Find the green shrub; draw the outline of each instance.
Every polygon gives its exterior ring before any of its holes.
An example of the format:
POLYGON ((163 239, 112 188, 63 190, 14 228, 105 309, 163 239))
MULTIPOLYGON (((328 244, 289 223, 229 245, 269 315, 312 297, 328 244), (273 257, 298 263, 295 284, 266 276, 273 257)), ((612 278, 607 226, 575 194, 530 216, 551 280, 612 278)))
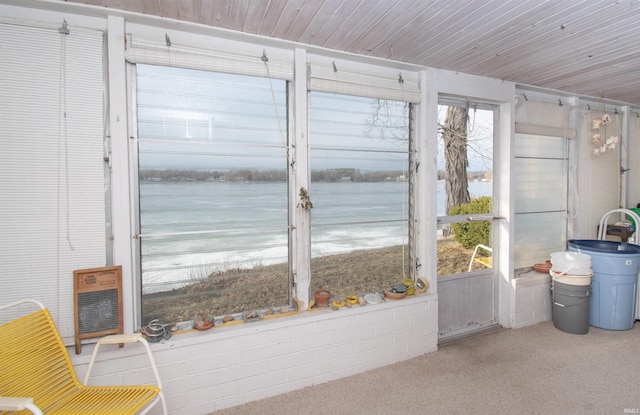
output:
MULTIPOLYGON (((491 221, 484 221, 480 222, 476 222, 460 223, 450 224, 457 242, 470 249, 479 244, 490 246, 491 225, 491 221)), ((492 197, 488 196, 484 196, 473 200, 470 203, 454 207, 449 212, 449 216, 462 215, 469 215, 481 213, 492 213, 492 197)))

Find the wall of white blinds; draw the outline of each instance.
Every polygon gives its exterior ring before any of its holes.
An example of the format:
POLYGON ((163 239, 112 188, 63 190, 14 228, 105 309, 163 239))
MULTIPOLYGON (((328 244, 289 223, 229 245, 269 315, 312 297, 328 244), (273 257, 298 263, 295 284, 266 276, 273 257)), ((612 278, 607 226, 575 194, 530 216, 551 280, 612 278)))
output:
POLYGON ((57 28, 31 27, 1 23, 0 28, 0 141, 0 274, 1 303, 24 298, 34 298, 42 301, 50 309, 65 342, 72 343, 74 338, 73 309, 73 270, 105 266, 105 195, 103 129, 103 33, 70 27, 68 36, 60 34, 57 28))
POLYGON ((315 91, 358 96, 416 103, 420 103, 420 86, 418 80, 419 72, 409 71, 403 71, 371 65, 366 65, 355 62, 330 58, 330 57, 308 54, 309 80, 309 89, 315 91))
POLYGON ((256 45, 226 50, 217 50, 191 47, 171 42, 171 37, 166 37, 162 43, 145 40, 133 37, 131 44, 125 54, 125 58, 128 62, 133 63, 177 67, 181 68, 266 77, 287 80, 293 80, 293 52, 282 51, 271 48, 263 48, 256 45))

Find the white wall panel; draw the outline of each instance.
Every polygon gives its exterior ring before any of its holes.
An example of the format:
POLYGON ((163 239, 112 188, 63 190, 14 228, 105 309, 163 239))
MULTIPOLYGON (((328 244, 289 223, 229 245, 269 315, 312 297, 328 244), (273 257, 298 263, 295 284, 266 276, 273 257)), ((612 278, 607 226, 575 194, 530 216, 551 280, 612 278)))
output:
MULTIPOLYGON (((577 157, 577 170, 574 179, 576 184, 576 215, 571 212, 571 217, 575 216, 573 233, 570 238, 587 239, 597 238, 597 226, 605 213, 619 207, 620 199, 620 143, 613 149, 609 149, 603 154, 594 154, 594 145, 592 141, 593 130, 591 124, 592 119, 602 117, 604 111, 579 108, 575 110, 576 128, 578 132, 576 139, 571 141, 571 150, 577 157)), ((608 112, 614 120, 599 132, 602 136, 607 138, 613 135, 620 135, 619 127, 622 120, 622 115, 615 116, 612 110, 608 112)), ((569 190, 574 192, 574 188, 569 190)))
POLYGON ((628 165, 630 169, 626 174, 628 175, 628 191, 627 195, 628 203, 628 207, 636 207, 640 202, 640 114, 637 110, 631 112, 628 122, 628 135, 627 139, 628 147, 628 165))

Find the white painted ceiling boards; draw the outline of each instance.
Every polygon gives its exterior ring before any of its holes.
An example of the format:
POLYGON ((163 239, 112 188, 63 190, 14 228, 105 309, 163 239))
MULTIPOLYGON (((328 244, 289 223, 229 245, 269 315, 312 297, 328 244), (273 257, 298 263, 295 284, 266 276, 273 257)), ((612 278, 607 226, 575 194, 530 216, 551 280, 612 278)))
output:
POLYGON ((534 86, 640 105, 640 0, 298 0, 66 0, 71 2, 130 11, 297 42, 325 48, 496 78, 534 86))

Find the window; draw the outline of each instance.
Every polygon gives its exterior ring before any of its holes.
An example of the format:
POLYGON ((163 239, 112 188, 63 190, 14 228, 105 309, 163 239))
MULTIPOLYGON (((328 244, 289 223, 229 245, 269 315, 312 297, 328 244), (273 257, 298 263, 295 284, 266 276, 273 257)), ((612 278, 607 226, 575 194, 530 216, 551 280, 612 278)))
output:
POLYGON ((493 253, 492 223, 493 201, 493 129, 494 107, 487 104, 463 101, 448 97, 441 97, 439 106, 438 167, 438 275, 443 276, 491 268, 493 253))
POLYGON ((548 259, 550 252, 565 251, 567 211, 567 174, 568 158, 567 139, 561 137, 539 136, 527 134, 515 134, 515 152, 514 175, 519 185, 515 190, 515 222, 516 226, 514 258, 516 268, 523 268, 548 259))
POLYGON ((136 95, 138 139, 139 242, 142 291, 142 323, 146 324, 153 319, 170 322, 191 320, 197 312, 220 316, 260 309, 273 309, 290 304, 288 259, 287 158, 286 82, 274 79, 140 64, 136 66, 136 95))
POLYGON ((310 95, 310 155, 311 175, 310 194, 313 204, 311 215, 311 292, 320 289, 328 289, 336 297, 363 294, 374 291, 381 292, 387 284, 402 283, 405 278, 412 278, 411 255, 411 192, 410 109, 410 103, 381 99, 365 98, 313 91, 310 95))
POLYGON ((559 99, 544 100, 528 94, 529 98, 518 99, 516 109, 516 120, 514 145, 513 149, 515 162, 512 171, 515 182, 519 184, 514 190, 515 229, 514 238, 514 268, 525 268, 548 259, 551 252, 566 250, 567 230, 567 221, 570 217, 569 208, 569 201, 578 182, 568 174, 571 162, 570 139, 576 136, 576 130, 570 127, 571 106, 561 104, 559 99))

